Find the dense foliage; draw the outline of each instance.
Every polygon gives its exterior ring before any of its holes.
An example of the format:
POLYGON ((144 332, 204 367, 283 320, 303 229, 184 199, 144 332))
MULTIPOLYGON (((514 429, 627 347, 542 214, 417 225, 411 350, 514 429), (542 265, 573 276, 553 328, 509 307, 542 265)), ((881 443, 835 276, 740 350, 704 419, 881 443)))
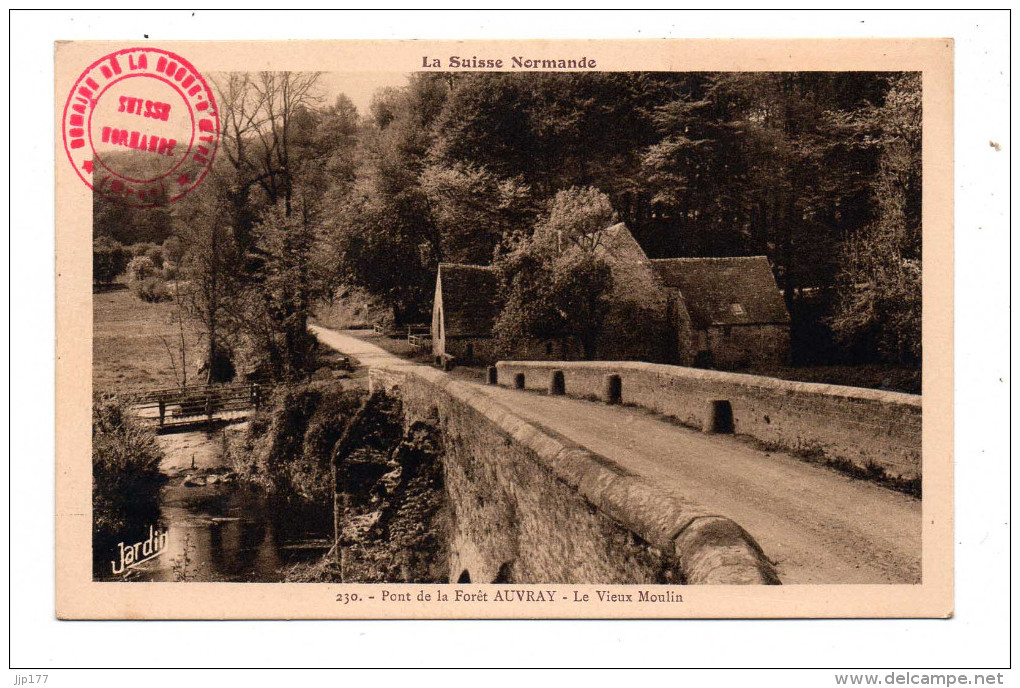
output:
POLYGON ((98 284, 109 284, 124 271, 131 257, 130 253, 118 242, 105 236, 98 236, 93 243, 93 281, 98 284))
MULTIPOLYGON (((240 478, 272 494, 319 501, 332 496, 331 454, 346 426, 365 398, 364 391, 346 390, 333 382, 313 382, 306 385, 281 387, 277 390, 266 411, 251 422, 244 435, 230 447, 230 462, 240 478)), ((393 401, 381 396, 372 399, 372 406, 364 415, 364 421, 357 429, 354 444, 357 448, 349 460, 356 461, 359 452, 381 451, 385 453, 399 442, 402 426, 392 410, 393 401)), ((350 490, 360 489, 358 485, 351 484, 350 490)))
POLYGON ((93 401, 92 434, 92 468, 93 522, 96 535, 116 535, 118 531, 130 526, 137 526, 147 520, 152 522, 156 508, 158 493, 164 480, 159 469, 163 455, 153 431, 141 427, 126 414, 124 408, 116 399, 97 395, 93 401))
POLYGON ((505 250, 497 251, 495 263, 504 307, 495 324, 495 334, 500 354, 514 356, 522 342, 553 339, 579 342, 583 357, 590 360, 597 355, 597 341, 610 306, 608 297, 614 283, 610 265, 595 252, 601 233, 612 224, 616 216, 606 196, 591 188, 572 188, 556 195, 550 204, 548 216, 537 225, 533 233, 518 233, 511 236, 505 250))
MULTIPOLYGON (((325 103, 316 73, 230 73, 216 82, 224 127, 218 163, 206 182, 174 207, 135 212, 96 201, 97 234, 129 243, 166 241, 163 254, 191 286, 191 310, 204 323, 212 360, 217 346, 229 344, 254 367, 281 379, 300 377, 307 367, 307 342, 301 333, 317 298, 355 287, 383 301, 397 323, 427 320, 438 262, 492 263, 496 250, 525 259, 534 228, 549 220, 549 204, 563 191, 575 187, 601 194, 651 257, 767 255, 793 318, 795 357, 828 350, 834 362, 886 359, 913 364, 919 360, 920 150, 921 89, 918 74, 850 72, 696 73, 442 73, 410 75, 406 87, 379 90, 367 113, 359 113, 344 95, 325 103)), ((560 269, 601 285, 593 263, 560 269)), ((517 316, 510 312, 504 320, 522 332, 532 327, 517 316)), ((559 221, 570 223, 575 211, 565 207, 559 221)), ((569 292, 572 277, 560 283, 569 292)))

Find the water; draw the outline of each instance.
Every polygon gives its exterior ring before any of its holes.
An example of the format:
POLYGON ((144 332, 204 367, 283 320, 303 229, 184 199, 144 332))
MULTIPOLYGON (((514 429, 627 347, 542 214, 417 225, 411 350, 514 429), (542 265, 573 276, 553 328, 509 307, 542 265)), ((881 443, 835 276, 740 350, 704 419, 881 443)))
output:
POLYGON ((310 505, 299 502, 268 499, 259 492, 220 478, 230 470, 223 463, 224 429, 162 435, 159 439, 166 455, 162 468, 171 480, 161 489, 158 513, 151 522, 138 524, 108 542, 96 543, 94 554, 94 575, 97 580, 274 582, 283 580, 287 568, 293 564, 315 561, 322 557, 332 544, 332 505, 310 505), (161 550, 149 560, 114 574, 121 566, 121 543, 129 550, 135 542, 146 543, 138 548, 138 561, 154 550, 161 550), (188 476, 217 476, 211 484, 189 487, 185 482, 203 482, 188 476))

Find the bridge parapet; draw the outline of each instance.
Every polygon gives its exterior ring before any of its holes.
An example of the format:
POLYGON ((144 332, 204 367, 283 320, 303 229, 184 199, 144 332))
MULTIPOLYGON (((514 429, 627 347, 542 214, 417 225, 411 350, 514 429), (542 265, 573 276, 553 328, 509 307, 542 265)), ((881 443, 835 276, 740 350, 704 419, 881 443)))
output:
POLYGON ((710 401, 730 401, 733 430, 780 449, 823 456, 827 459, 847 461, 867 471, 879 466, 889 477, 902 480, 921 479, 921 396, 896 392, 790 381, 759 376, 639 362, 587 362, 502 361, 497 364, 497 383, 508 387, 523 374, 525 390, 545 390, 550 370, 563 370, 566 396, 595 399, 603 398, 607 376, 620 375, 622 403, 643 407, 700 429, 710 420, 706 416, 710 401))
MULTIPOLYGON (((750 535, 735 523, 665 491, 611 461, 519 417, 480 389, 423 366, 373 368, 370 372, 372 388, 398 394, 408 419, 439 419, 444 440, 444 468, 453 517, 449 580, 475 582, 773 584, 780 582, 774 570, 750 535)), ((549 378, 545 375, 541 383, 548 389, 549 378)))

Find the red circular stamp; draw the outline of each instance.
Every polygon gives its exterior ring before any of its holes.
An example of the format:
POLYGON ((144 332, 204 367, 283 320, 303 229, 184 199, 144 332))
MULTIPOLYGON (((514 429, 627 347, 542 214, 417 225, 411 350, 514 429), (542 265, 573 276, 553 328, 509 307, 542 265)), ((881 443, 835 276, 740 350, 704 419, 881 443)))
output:
POLYGON ((77 80, 68 96, 63 113, 62 130, 65 150, 78 176, 93 190, 114 201, 135 207, 156 207, 179 199, 200 183, 211 167, 219 143, 220 123, 213 93, 206 81, 188 61, 166 50, 142 47, 121 50, 101 58, 86 69, 77 80))

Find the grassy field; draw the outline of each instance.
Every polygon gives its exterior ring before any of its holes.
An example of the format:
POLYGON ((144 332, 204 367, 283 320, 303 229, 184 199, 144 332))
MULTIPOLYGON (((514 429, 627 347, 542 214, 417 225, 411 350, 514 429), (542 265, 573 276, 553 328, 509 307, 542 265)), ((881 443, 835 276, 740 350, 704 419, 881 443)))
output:
MULTIPOLYGON (((179 332, 173 318, 177 308, 173 303, 146 303, 125 289, 93 294, 93 384, 96 391, 111 392, 150 388, 177 386, 181 370, 179 332), (176 378, 170 356, 160 335, 170 344, 178 371, 176 378)), ((185 333, 188 383, 199 382, 196 372, 203 357, 204 347, 198 336, 198 328, 185 320, 185 333)))

